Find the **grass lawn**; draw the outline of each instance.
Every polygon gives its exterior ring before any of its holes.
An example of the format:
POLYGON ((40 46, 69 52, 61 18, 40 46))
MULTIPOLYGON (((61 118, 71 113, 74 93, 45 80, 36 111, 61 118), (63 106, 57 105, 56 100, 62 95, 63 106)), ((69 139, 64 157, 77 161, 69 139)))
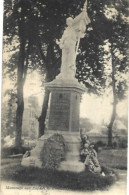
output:
POLYGON ((77 173, 63 171, 53 170, 41 169, 32 167, 26 168, 19 165, 17 165, 17 166, 5 168, 2 171, 2 179, 7 180, 18 182, 19 184, 34 185, 39 185, 43 187, 60 189, 75 190, 89 190, 87 191, 96 190, 103 190, 113 184, 115 180, 115 178, 108 174, 105 176, 94 174, 88 171, 77 173))
POLYGON ((3 158, 1 161, 1 165, 5 166, 6 165, 14 164, 15 162, 15 164, 20 165, 21 163, 21 159, 23 158, 3 158))
POLYGON ((108 150, 103 150, 98 153, 98 158, 101 165, 101 166, 114 168, 123 169, 127 169, 127 149, 112 149, 108 150))

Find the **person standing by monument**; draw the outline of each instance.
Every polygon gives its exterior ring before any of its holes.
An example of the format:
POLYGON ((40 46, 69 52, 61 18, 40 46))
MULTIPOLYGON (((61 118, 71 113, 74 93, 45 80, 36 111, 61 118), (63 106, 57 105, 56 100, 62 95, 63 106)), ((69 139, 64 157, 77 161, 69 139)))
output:
POLYGON ((77 52, 80 40, 80 39, 84 37, 86 29, 86 27, 90 22, 90 20, 87 14, 87 1, 86 1, 83 8, 82 12, 76 17, 74 19, 70 17, 66 19, 67 28, 65 29, 61 39, 58 41, 57 39, 56 42, 62 50, 62 55, 61 72, 61 76, 64 78, 73 78, 75 77, 76 69, 76 60, 77 52))

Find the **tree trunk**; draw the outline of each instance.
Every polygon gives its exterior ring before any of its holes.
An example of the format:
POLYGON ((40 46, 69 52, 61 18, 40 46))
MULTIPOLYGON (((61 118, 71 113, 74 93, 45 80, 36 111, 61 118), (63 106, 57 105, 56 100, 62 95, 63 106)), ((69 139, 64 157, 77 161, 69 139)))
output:
POLYGON ((46 88, 45 91, 43 103, 41 114, 41 116, 39 118, 39 136, 40 138, 43 134, 44 136, 45 125, 45 121, 47 112, 49 97, 49 92, 46 88))
POLYGON ((21 137, 22 135, 22 123, 24 108, 23 92, 23 87, 21 83, 19 83, 17 89, 18 87, 17 92, 17 99, 18 97, 17 104, 16 119, 16 136, 15 145, 18 149, 19 148, 22 146, 22 141, 21 137))
POLYGON ((112 113, 111 120, 108 126, 108 146, 111 147, 112 147, 112 140, 113 142, 112 138, 113 138, 112 134, 113 130, 113 126, 116 116, 116 102, 114 98, 113 108, 112 113))
MULTIPOLYGON (((53 42, 51 42, 48 44, 47 55, 45 59, 44 58, 44 57, 42 53, 42 52, 40 47, 42 46, 39 47, 41 56, 42 56, 44 61, 45 61, 46 67, 46 75, 45 82, 49 82, 53 80, 55 78, 56 74, 56 68, 54 67, 54 63, 55 64, 53 59, 54 59, 53 55, 54 55, 53 53, 54 49, 53 42)), ((43 102, 41 114, 38 120, 39 120, 39 136, 40 138, 43 134, 44 136, 45 126, 45 121, 48 107, 49 97, 49 92, 46 88, 45 90, 44 98, 43 102)))
POLYGON ((25 52, 25 44, 24 40, 22 40, 20 45, 19 58, 19 62, 17 72, 17 103, 16 120, 16 132, 15 145, 18 149, 19 148, 22 146, 22 141, 21 137, 22 133, 22 123, 24 108, 23 90, 24 80, 23 76, 24 72, 24 68, 25 52))
POLYGON ((116 89, 115 82, 116 84, 115 75, 115 61, 114 57, 115 59, 113 52, 113 48, 111 48, 112 60, 112 83, 113 97, 113 106, 111 120, 108 126, 108 146, 111 147, 112 147, 112 140, 113 142, 112 138, 113 140, 112 134, 113 130, 113 126, 116 116, 116 108, 117 102, 116 93, 116 89))

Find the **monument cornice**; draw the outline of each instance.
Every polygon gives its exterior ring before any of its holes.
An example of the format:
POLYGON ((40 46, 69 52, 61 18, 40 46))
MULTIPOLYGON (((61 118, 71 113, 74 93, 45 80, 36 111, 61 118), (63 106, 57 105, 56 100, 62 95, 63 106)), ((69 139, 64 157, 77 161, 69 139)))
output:
POLYGON ((81 93, 87 92, 86 91, 86 87, 85 87, 81 84, 75 79, 71 80, 65 80, 57 79, 53 81, 48 83, 45 83, 45 88, 46 88, 51 91, 54 91, 55 89, 57 90, 61 90, 63 89, 65 91, 75 91, 81 93))

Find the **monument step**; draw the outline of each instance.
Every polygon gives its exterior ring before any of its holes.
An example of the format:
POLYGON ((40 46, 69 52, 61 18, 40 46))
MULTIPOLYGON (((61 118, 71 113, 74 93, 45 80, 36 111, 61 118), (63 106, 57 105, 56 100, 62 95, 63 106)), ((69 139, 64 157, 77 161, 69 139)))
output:
POLYGON ((23 158, 21 164, 23 166, 29 167, 29 166, 33 167, 37 167, 42 168, 42 163, 40 159, 36 157, 36 158, 29 156, 31 157, 23 158))
POLYGON ((58 169, 59 170, 67 171, 76 172, 83 172, 85 170, 85 166, 84 163, 77 161, 72 161, 74 160, 70 161, 62 161, 58 169))
POLYGON ((67 153, 66 157, 67 161, 79 161, 80 159, 80 154, 76 153, 67 153))

